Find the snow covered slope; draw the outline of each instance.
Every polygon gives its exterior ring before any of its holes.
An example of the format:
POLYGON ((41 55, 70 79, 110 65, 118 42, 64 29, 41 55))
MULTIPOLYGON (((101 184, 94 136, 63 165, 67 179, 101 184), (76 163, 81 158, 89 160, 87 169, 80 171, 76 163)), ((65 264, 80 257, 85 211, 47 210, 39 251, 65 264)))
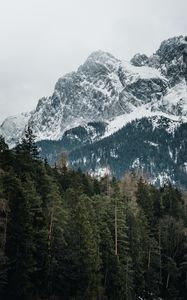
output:
POLYGON ((146 105, 135 109, 132 113, 120 115, 121 116, 116 117, 109 122, 107 128, 106 126, 106 131, 103 137, 103 138, 109 136, 113 134, 122 128, 127 124, 135 120, 141 119, 145 117, 147 118, 155 116, 159 116, 158 117, 162 116, 176 122, 176 124, 180 124, 186 122, 187 122, 187 116, 183 117, 171 114, 168 114, 161 111, 153 111, 148 107, 146 105))

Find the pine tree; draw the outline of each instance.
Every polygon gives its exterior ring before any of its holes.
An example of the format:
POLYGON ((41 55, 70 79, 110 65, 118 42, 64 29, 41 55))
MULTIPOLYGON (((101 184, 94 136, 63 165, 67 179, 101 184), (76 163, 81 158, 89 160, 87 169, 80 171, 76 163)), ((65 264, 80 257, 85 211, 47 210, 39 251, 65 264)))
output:
POLYGON ((3 152, 8 150, 8 146, 5 141, 4 136, 3 138, 0 134, 0 153, 4 153, 3 152))
POLYGON ((169 184, 164 186, 161 190, 162 204, 163 202, 164 212, 165 214, 169 214, 174 217, 177 218, 184 216, 185 212, 183 208, 184 206, 184 201, 182 197, 181 192, 176 188, 172 187, 172 186, 169 182, 169 184))
POLYGON ((178 278, 180 273, 178 257, 179 257, 182 249, 185 242, 185 238, 183 229, 184 227, 183 222, 175 220, 172 216, 167 216, 160 221, 161 236, 162 258, 162 266, 163 288, 162 292, 164 297, 168 297, 173 298, 177 297, 179 295, 178 284, 178 278))
POLYGON ((29 127, 25 130, 25 136, 22 138, 21 143, 16 146, 16 151, 19 156, 21 156, 22 160, 26 162, 31 161, 31 159, 38 159, 39 153, 38 149, 35 143, 35 135, 34 135, 32 130, 31 127, 27 126, 29 127))
POLYGON ((31 276, 34 270, 33 245, 32 217, 31 210, 31 206, 29 201, 25 196, 21 183, 12 173, 12 176, 5 175, 3 179, 4 189, 4 193, 8 201, 10 211, 8 216, 7 231, 7 238, 6 243, 5 252, 8 258, 8 280, 7 291, 8 299, 12 297, 15 299, 23 300, 31 298, 33 287, 31 276))
POLYGON ((42 290, 42 295, 46 297, 52 297, 56 293, 58 294, 62 287, 61 279, 62 259, 62 255, 65 243, 64 238, 64 229, 66 222, 66 208, 64 207, 63 200, 60 194, 59 186, 53 173, 49 166, 40 169, 40 178, 37 183, 36 187, 41 198, 41 213, 40 218, 38 222, 38 227, 42 228, 38 237, 37 235, 38 240, 37 244, 38 246, 37 255, 40 259, 38 261, 39 269, 41 270, 38 274, 37 282, 40 282, 40 290, 42 290))
POLYGON ((187 237, 185 233, 184 240, 183 249, 181 249, 182 251, 181 260, 179 265, 180 277, 180 296, 184 298, 187 292, 187 237))
POLYGON ((49 184, 49 188, 46 197, 46 219, 48 231, 48 270, 49 274, 48 281, 48 295, 50 296, 55 294, 59 289, 61 292, 61 286, 62 284, 60 279, 62 270, 62 255, 65 244, 64 235, 64 230, 66 222, 67 217, 65 208, 62 201, 57 184, 53 179, 48 177, 49 184))
POLYGON ((46 289, 48 269, 47 266, 47 260, 48 256, 47 249, 47 229, 45 221, 45 215, 43 209, 43 204, 41 196, 38 194, 36 185, 32 178, 27 175, 22 185, 24 189, 24 193, 25 197, 30 204, 30 211, 32 223, 32 251, 34 266, 33 272, 31 272, 31 279, 33 286, 33 292, 32 290, 33 297, 36 297, 36 299, 40 296, 45 295, 46 289))
POLYGON ((150 225, 151 225, 154 219, 153 216, 153 201, 151 196, 150 193, 149 187, 145 181, 144 183, 142 176, 138 182, 137 190, 136 194, 137 200, 138 205, 142 208, 145 214, 150 225))
POLYGON ((64 272, 64 276, 66 279, 65 285, 65 289, 67 294, 67 299, 70 299, 74 297, 77 299, 96 299, 99 292, 100 280, 99 272, 100 268, 100 260, 97 242, 94 235, 94 231, 90 222, 89 214, 87 210, 85 201, 88 199, 83 195, 79 197, 77 202, 71 211, 67 225, 68 231, 66 236, 66 240, 67 244, 65 249, 64 258, 65 258, 64 265, 65 267, 64 272))
POLYGON ((1 181, 0 184, 0 296, 2 295, 4 287, 6 286, 7 282, 7 271, 6 264, 7 260, 5 254, 5 248, 7 236, 7 227, 8 209, 8 204, 6 200, 4 197, 2 190, 1 181))
POLYGON ((112 277, 113 275, 113 271, 112 267, 114 263, 115 258, 114 251, 114 247, 113 232, 111 232, 111 227, 110 229, 111 224, 110 220, 111 212, 111 199, 105 196, 98 195, 93 197, 93 203, 95 214, 95 218, 94 220, 97 225, 98 232, 98 236, 97 240, 99 245, 99 251, 102 263, 101 262, 102 283, 102 287, 103 287, 101 292, 104 298, 104 295, 108 297, 111 293, 110 292, 113 288, 113 281, 112 277))
POLYGON ((0 168, 5 169, 3 170, 7 169, 6 170, 11 168, 13 162, 12 159, 11 151, 9 149, 7 144, 6 143, 4 138, 0 135, 0 168))
POLYGON ((110 201, 110 212, 108 212, 108 225, 111 231, 113 239, 113 254, 111 271, 112 275, 110 277, 110 287, 108 291, 108 295, 109 299, 123 299, 127 300, 132 299, 133 283, 133 274, 132 259, 129 246, 129 241, 127 221, 126 222, 127 214, 127 203, 124 197, 120 193, 118 182, 114 178, 107 184, 110 184, 109 188, 110 192, 108 198, 110 201))

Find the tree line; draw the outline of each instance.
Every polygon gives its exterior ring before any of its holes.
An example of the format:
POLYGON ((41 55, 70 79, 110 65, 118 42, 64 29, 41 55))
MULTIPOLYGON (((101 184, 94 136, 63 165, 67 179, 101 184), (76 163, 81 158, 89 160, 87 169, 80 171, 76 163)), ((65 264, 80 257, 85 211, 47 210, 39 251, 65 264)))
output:
POLYGON ((24 139, 13 149, 9 149, 3 137, 0 137, 0 299, 11 300, 109 300, 160 299, 184 299, 187 291, 187 226, 185 194, 169 183, 160 188, 156 188, 134 173, 127 174, 121 182, 107 175, 99 180, 79 170, 69 169, 64 161, 53 168, 49 166, 47 161, 40 158, 31 129, 27 128, 24 139))

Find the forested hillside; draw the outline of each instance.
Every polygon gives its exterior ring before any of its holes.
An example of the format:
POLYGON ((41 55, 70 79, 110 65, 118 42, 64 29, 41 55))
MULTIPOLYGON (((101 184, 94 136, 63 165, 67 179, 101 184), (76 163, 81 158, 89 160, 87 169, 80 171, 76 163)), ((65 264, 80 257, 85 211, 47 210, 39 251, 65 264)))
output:
POLYGON ((100 300, 169 299, 184 299, 187 292, 187 224, 185 194, 169 183, 159 189, 145 182, 143 178, 137 176, 133 173, 126 175, 121 182, 107 176, 98 180, 78 170, 68 169, 63 158, 56 167, 51 168, 45 160, 40 159, 31 131, 29 127, 22 142, 10 151, 3 138, 0 136, 0 299, 5 300, 100 300))

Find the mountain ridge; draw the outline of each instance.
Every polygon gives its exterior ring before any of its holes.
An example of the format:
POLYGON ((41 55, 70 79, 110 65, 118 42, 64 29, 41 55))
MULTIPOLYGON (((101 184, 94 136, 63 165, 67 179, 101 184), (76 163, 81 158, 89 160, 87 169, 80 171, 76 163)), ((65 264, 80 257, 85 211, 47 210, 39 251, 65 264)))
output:
MULTIPOLYGON (((91 121, 109 121, 114 117, 122 115, 121 111, 128 114, 141 105, 142 101, 150 102, 151 99, 160 100, 159 98, 167 93, 169 89, 168 81, 171 76, 171 72, 165 72, 172 67, 163 68, 163 56, 167 63, 175 61, 178 68, 182 65, 181 59, 181 54, 178 49, 182 49, 184 37, 180 36, 169 39, 161 43, 160 48, 149 58, 144 56, 144 63, 138 64, 142 66, 140 68, 134 60, 143 56, 138 54, 133 57, 130 63, 117 59, 110 53, 99 50, 90 54, 85 62, 80 66, 76 72, 69 73, 59 79, 55 85, 54 94, 50 97, 44 97, 39 100, 36 109, 30 115, 28 124, 32 127, 38 141, 44 139, 49 139, 56 140, 60 139, 65 131, 91 121), (160 69, 154 62, 153 56, 160 61, 160 69), (176 51, 171 50, 173 42, 176 51), (101 100, 101 105, 98 104, 101 100)), ((2 134, 5 127, 3 122, 0 128, 2 134)), ((7 132, 6 131, 5 138, 7 138, 7 132)), ((12 140, 8 137, 7 141, 12 140)), ((161 109, 157 107, 158 112, 161 109)), ((23 121, 21 126, 24 127, 23 121)), ((156 109, 152 106, 151 109, 156 109)), ((14 138, 18 138, 18 135, 14 138)))
MULTIPOLYGON (((184 64, 184 53, 187 46, 186 40, 183 36, 179 36, 163 41, 160 47, 153 55, 149 57, 143 54, 136 54, 129 62, 115 58, 112 54, 100 50, 91 53, 83 64, 74 72, 69 73, 59 79, 55 85, 54 92, 51 97, 44 97, 39 100, 36 109, 29 114, 22 114, 21 123, 17 117, 6 119, 0 127, 0 134, 4 135, 6 140, 10 146, 14 146, 23 135, 25 127, 29 125, 32 128, 38 143, 48 145, 51 143, 51 149, 48 154, 41 146, 42 156, 47 156, 52 164, 62 150, 77 151, 76 149, 101 141, 104 147, 105 140, 127 126, 128 124, 140 122, 145 125, 145 122, 140 120, 158 117, 163 120, 167 120, 172 125, 166 129, 163 123, 159 130, 171 130, 170 133, 174 135, 180 125, 187 122, 186 66, 184 64)), ((95 169, 90 171, 94 173, 95 169)), ((154 131, 154 127, 150 130, 154 131)))

